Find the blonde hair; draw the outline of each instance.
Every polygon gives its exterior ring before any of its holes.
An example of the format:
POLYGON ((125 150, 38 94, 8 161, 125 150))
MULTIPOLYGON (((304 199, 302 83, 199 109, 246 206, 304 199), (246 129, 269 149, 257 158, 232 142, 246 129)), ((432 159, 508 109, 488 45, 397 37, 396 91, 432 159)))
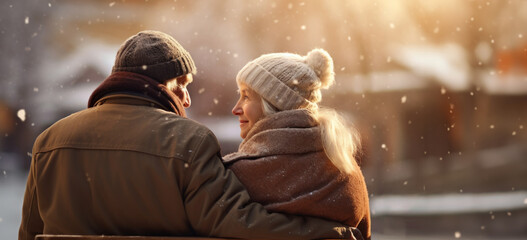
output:
POLYGON ((334 109, 320 108, 317 115, 321 130, 322 141, 325 153, 326 153, 333 164, 341 171, 347 173, 351 173, 353 170, 358 168, 358 162, 356 158, 360 150, 360 138, 358 132, 354 127, 347 124, 344 118, 336 111, 334 109))
MULTIPOLYGON (((358 168, 358 160, 356 158, 360 151, 360 138, 357 130, 346 121, 336 110, 328 108, 319 108, 317 109, 308 109, 310 114, 318 121, 320 127, 320 131, 322 139, 322 143, 324 151, 334 166, 338 168, 342 172, 349 174, 354 170, 358 168)), ((279 110, 262 97, 262 107, 265 116, 278 112, 279 110)))

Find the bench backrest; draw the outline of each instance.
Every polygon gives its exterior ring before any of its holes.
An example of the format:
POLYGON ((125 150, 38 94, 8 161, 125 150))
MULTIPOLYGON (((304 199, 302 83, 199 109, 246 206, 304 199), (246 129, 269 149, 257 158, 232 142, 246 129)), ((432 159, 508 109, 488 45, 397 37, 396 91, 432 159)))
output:
POLYGON ((35 240, 220 240, 223 238, 214 238, 192 237, 165 237, 143 236, 124 236, 102 235, 56 235, 45 234, 41 235, 37 235, 35 240))

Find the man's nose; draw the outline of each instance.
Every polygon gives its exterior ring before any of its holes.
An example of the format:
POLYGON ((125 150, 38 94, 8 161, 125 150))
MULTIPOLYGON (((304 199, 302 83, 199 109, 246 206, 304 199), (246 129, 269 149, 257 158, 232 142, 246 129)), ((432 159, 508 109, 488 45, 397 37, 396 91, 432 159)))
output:
POLYGON ((191 100, 190 95, 187 89, 185 87, 184 92, 185 98, 185 102, 183 103, 185 108, 187 108, 191 106, 191 100))

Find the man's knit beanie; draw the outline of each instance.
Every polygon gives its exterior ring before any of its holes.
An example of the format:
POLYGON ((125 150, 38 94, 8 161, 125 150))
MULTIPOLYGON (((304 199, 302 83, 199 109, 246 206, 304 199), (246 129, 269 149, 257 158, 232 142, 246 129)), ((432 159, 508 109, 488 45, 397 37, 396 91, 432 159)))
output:
POLYGON ((189 53, 171 36, 162 32, 149 30, 147 31, 142 31, 127 39, 118 50, 113 68, 112 73, 121 71, 138 73, 149 77, 163 84, 167 80, 175 78, 189 73, 196 74, 196 67, 189 53))
POLYGON ((277 53, 265 54, 250 62, 241 69, 237 76, 237 82, 246 84, 260 95, 268 102, 280 110, 290 110, 303 108, 314 110, 318 108, 317 103, 321 101, 321 88, 327 88, 334 83, 334 78, 333 61, 330 55, 323 49, 314 49, 305 56, 289 53, 277 53))

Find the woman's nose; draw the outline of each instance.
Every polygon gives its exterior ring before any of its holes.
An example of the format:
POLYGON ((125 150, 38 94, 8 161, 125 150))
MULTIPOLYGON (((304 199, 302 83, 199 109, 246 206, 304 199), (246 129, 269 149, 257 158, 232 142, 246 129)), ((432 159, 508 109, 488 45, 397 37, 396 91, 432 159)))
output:
POLYGON ((243 112, 242 108, 238 106, 240 105, 238 103, 233 107, 232 112, 232 114, 235 115, 241 115, 243 112))

